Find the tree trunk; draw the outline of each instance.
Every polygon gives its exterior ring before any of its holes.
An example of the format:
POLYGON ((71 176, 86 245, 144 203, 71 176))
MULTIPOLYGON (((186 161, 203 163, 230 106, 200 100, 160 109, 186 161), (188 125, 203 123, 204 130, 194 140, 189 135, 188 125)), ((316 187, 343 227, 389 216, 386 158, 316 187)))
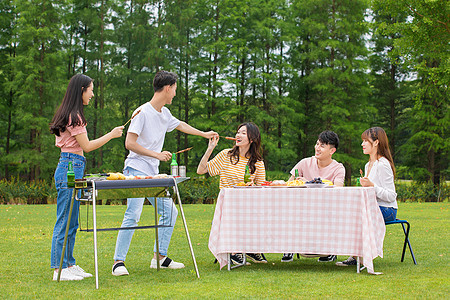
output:
POLYGON ((391 64, 390 73, 390 90, 391 90, 389 102, 390 100, 390 144, 392 155, 395 162, 395 130, 396 124, 395 120, 396 116, 396 108, 395 101, 396 97, 393 93, 396 87, 396 78, 395 80, 396 69, 395 65, 391 64))
MULTIPOLYGON (((100 85, 99 101, 100 111, 103 112, 104 110, 104 67, 104 21, 104 1, 102 1, 100 12, 101 25, 100 26, 101 31, 100 34, 100 81, 99 85, 100 85)), ((103 149, 101 146, 98 150, 98 155, 97 168, 101 168, 103 161, 103 149)), ((98 127, 98 133, 100 137, 102 133, 101 130, 102 126, 103 114, 100 114, 99 118, 98 127)))
MULTIPOLYGON (((13 108, 12 110, 14 94, 12 89, 9 90, 8 109, 8 120, 6 136, 5 154, 8 155, 10 152, 11 130, 12 122, 12 114, 13 108)), ((9 57, 11 58, 15 58, 16 56, 16 45, 14 42, 13 46, 10 51, 9 57)), ((8 162, 6 162, 5 165, 5 177, 8 181, 10 179, 9 168, 8 162)), ((15 76, 11 75, 10 80, 12 82, 14 78, 14 77, 15 76)))
MULTIPOLYGON (((184 116, 184 120, 187 124, 189 121, 189 109, 190 103, 189 88, 189 54, 186 50, 185 61, 185 95, 184 116)), ((188 147, 188 135, 184 133, 184 145, 183 149, 184 149, 188 147)), ((183 156, 184 158, 184 165, 187 165, 188 159, 188 152, 184 152, 183 156)), ((187 44, 191 43, 190 42, 189 30, 186 30, 186 34, 187 44)))

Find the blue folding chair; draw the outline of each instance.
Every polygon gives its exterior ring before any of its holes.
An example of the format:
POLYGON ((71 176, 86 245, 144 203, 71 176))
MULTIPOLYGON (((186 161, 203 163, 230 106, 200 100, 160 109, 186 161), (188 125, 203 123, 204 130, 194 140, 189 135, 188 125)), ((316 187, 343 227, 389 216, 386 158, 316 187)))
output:
POLYGON ((411 245, 409 240, 410 224, 405 220, 395 219, 397 220, 385 222, 385 225, 397 224, 401 224, 403 229, 404 235, 405 233, 405 238, 404 242, 402 255, 401 260, 402 263, 404 260, 404 259, 406 248, 407 243, 409 248, 414 264, 418 265, 417 264, 411 245), (406 230, 405 228, 405 223, 407 226, 406 230))

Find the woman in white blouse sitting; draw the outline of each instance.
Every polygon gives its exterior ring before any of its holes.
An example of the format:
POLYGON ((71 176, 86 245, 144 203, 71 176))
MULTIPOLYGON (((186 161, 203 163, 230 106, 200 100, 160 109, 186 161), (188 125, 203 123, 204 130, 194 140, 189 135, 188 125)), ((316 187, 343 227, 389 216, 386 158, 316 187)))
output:
POLYGON ((362 133, 361 137, 363 141, 362 144, 364 154, 370 155, 369 161, 365 166, 365 176, 360 178, 360 182, 363 187, 375 187, 376 197, 385 222, 396 220, 397 208, 398 208, 396 199, 397 195, 394 184, 395 168, 390 150, 387 136, 384 130, 379 127, 372 127, 362 133))
MULTIPOLYGON (((363 187, 375 187, 376 198, 385 222, 395 220, 398 208, 396 199, 397 195, 394 184, 395 168, 390 150, 387 136, 384 130, 379 127, 372 127, 363 132, 361 136, 362 142, 363 153, 370 156, 369 161, 365 166, 365 176, 360 178, 360 182, 363 187)), ((350 257, 346 260, 341 262, 337 262, 336 265, 341 266, 347 266, 356 265, 357 261, 354 257, 350 257)))

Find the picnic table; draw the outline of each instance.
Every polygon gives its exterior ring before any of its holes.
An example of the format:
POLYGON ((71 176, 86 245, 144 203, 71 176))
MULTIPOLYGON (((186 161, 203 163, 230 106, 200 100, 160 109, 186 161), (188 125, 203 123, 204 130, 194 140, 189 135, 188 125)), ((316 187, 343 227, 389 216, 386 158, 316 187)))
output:
POLYGON ((221 268, 227 265, 230 271, 229 253, 306 253, 329 254, 361 257, 364 265, 370 273, 374 273, 373 259, 379 256, 383 258, 383 242, 385 234, 385 224, 377 203, 374 187, 340 187, 318 188, 283 187, 244 187, 240 188, 225 188, 220 191, 217 202, 209 240, 209 248, 218 261, 221 268))

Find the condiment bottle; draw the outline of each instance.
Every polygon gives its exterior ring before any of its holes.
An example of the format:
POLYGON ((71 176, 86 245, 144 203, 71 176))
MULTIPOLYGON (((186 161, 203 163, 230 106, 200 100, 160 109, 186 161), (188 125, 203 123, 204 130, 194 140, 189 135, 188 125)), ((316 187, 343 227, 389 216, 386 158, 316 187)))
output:
POLYGON ((178 176, 178 165, 176 159, 176 154, 174 153, 172 154, 171 169, 171 175, 174 176, 178 176))
POLYGON ((70 187, 74 187, 75 183, 75 174, 74 174, 72 162, 70 162, 68 163, 67 180, 67 186, 70 187))
POLYGON ((250 177, 249 166, 247 165, 246 164, 244 178, 244 182, 246 183, 250 181, 250 177))

